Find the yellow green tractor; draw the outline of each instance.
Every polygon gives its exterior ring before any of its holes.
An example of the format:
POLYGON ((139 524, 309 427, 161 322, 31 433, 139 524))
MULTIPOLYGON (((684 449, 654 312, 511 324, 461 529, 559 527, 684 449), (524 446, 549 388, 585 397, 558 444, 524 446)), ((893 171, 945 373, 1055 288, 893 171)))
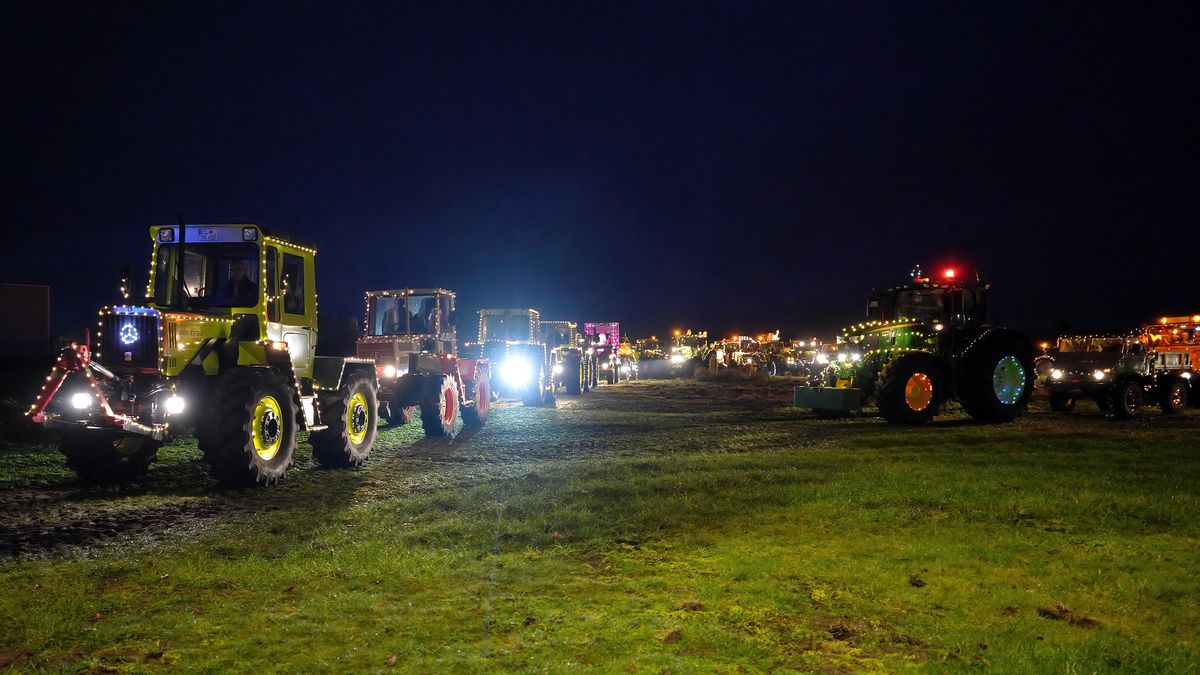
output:
POLYGON ((153 248, 145 305, 102 308, 95 336, 63 350, 27 416, 60 432, 60 448, 72 469, 85 480, 102 483, 135 480, 145 473, 161 445, 170 438, 193 433, 215 477, 225 484, 260 485, 278 482, 292 464, 298 431, 308 431, 315 460, 328 467, 356 467, 366 460, 375 441, 378 413, 376 372, 371 359, 317 356, 317 299, 313 248, 296 243, 256 225, 180 225, 151 226, 153 248))

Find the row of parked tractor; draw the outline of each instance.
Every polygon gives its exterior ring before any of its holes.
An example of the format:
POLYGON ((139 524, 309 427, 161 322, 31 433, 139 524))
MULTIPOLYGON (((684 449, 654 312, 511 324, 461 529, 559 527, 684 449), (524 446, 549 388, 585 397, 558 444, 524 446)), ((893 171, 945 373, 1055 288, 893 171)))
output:
POLYGON ((993 323, 988 315, 988 284, 948 268, 935 278, 915 269, 909 282, 869 296, 867 320, 843 329, 834 342, 780 340, 778 334, 709 341, 706 333, 677 333, 667 350, 656 339, 625 341, 616 322, 543 321, 534 309, 486 309, 479 311, 477 340, 459 344, 455 294, 447 289, 397 289, 366 292, 365 325, 354 356, 318 356, 315 249, 255 225, 178 225, 151 226, 152 251, 144 304, 103 307, 95 331, 62 350, 26 415, 58 432, 68 465, 87 481, 130 481, 143 475, 165 441, 193 433, 214 477, 227 484, 273 484, 292 466, 299 432, 307 432, 315 461, 327 467, 356 467, 370 456, 380 424, 403 424, 419 418, 427 436, 442 436, 487 423, 491 403, 503 395, 531 406, 552 405, 560 394, 581 396, 600 385, 643 376, 732 368, 806 377, 795 391, 795 403, 825 415, 852 414, 873 400, 889 423, 926 422, 956 399, 971 416, 986 422, 1010 422, 1025 411, 1037 380, 1049 389, 1055 410, 1069 410, 1078 399, 1091 398, 1121 416, 1134 415, 1147 398, 1170 414, 1186 406, 1193 364, 1200 356, 1200 316, 1170 318, 1133 336, 1066 338, 1039 356, 1027 336, 993 323))

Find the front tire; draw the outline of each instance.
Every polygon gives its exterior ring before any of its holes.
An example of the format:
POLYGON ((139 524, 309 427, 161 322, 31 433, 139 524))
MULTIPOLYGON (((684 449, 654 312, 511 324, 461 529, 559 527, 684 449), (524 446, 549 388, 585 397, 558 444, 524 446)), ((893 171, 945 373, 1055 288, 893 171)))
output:
POLYGON ((485 425, 489 414, 491 391, 487 377, 479 377, 474 381, 465 383, 469 394, 473 401, 473 405, 463 406, 462 415, 465 425, 472 428, 478 428, 485 425))
POLYGON ((1180 377, 1171 377, 1160 384, 1158 395, 1159 406, 1163 414, 1170 415, 1180 413, 1188 406, 1188 381, 1180 377))
POLYGON ((921 424, 932 420, 945 397, 943 390, 944 385, 938 361, 932 357, 924 354, 912 354, 901 357, 888 368, 877 390, 877 401, 880 412, 886 421, 895 424, 921 424))
POLYGON ((579 395, 586 389, 586 373, 580 356, 573 354, 566 356, 563 363, 564 375, 564 384, 565 392, 570 395, 579 395))
POLYGON ((457 384, 454 378, 447 374, 438 374, 426 377, 422 387, 421 408, 421 418, 423 427, 427 437, 435 437, 452 436, 457 415, 459 402, 457 384))
POLYGON ((1125 378, 1114 385, 1110 393, 1110 405, 1115 416, 1120 419, 1129 419, 1139 415, 1143 402, 1143 392, 1141 384, 1133 378, 1125 378))
POLYGON ((539 366, 538 371, 531 382, 526 383, 522 393, 522 402, 524 406, 533 407, 544 405, 546 393, 544 371, 544 366, 539 366))
POLYGON ((198 438, 200 449, 218 481, 230 485, 269 485, 281 480, 292 463, 296 442, 296 421, 297 411, 293 393, 271 370, 259 367, 239 367, 222 374, 208 408, 208 420, 198 438))
POLYGON ((161 443, 146 437, 130 436, 113 436, 103 433, 66 433, 61 438, 59 449, 66 458, 68 467, 86 482, 100 484, 122 483, 135 481, 145 476, 150 463, 154 461, 161 443))
POLYGON ((324 466, 332 468, 348 468, 361 466, 368 458, 377 434, 378 418, 377 392, 369 376, 361 371, 351 374, 337 393, 323 397, 320 402, 323 421, 329 428, 309 434, 314 459, 324 466))

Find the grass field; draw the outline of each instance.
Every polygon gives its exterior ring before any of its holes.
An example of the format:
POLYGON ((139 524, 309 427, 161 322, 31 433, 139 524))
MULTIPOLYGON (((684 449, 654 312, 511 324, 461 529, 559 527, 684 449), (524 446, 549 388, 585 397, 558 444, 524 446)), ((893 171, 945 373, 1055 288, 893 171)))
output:
POLYGON ((1088 408, 1064 418, 1039 406, 1013 425, 979 427, 957 412, 928 427, 898 429, 872 417, 822 421, 790 406, 790 383, 635 382, 560 401, 557 409, 495 408, 488 427, 450 442, 424 440, 417 425, 384 431, 370 462, 360 471, 336 472, 314 467, 306 444, 285 484, 268 490, 223 490, 211 485, 193 442, 169 446, 142 485, 81 489, 54 450, 12 432, 0 443, 0 666, 26 670, 478 671, 500 669, 638 671, 884 671, 1193 672, 1200 669, 1200 412, 1117 423, 1088 408))

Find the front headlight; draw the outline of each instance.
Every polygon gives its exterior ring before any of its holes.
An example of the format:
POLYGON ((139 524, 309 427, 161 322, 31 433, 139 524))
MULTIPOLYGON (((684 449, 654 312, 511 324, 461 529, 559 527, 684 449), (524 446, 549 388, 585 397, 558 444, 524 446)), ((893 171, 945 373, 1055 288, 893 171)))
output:
POLYGON ((1106 374, 1103 370, 1096 369, 1092 374, 1094 379, 1098 381, 1102 381, 1105 378, 1106 374))
POLYGON ((840 362, 844 362, 847 360, 848 356, 847 354, 843 352, 844 353, 839 353, 837 356, 837 360, 840 362))
POLYGON ((1055 380, 1060 380, 1063 376, 1063 372, 1058 369, 1053 369, 1051 372, 1051 378, 1055 380))
POLYGON ((1192 376, 1192 372, 1188 371, 1186 371, 1180 374, 1185 379, 1191 380, 1192 376))
POLYGON ((532 366, 526 359, 518 357, 513 357, 505 360, 501 366, 501 375, 504 381, 511 386, 518 386, 526 384, 532 377, 533 373, 532 366))
POLYGON ((77 392, 71 396, 70 401, 73 408, 80 410, 90 408, 92 404, 92 396, 85 392, 77 392))
POLYGON ((392 364, 388 364, 383 367, 383 376, 390 379, 396 377, 397 371, 396 367, 392 364))
POLYGON ((824 353, 819 353, 816 358, 817 363, 822 364, 828 364, 829 360, 828 356, 824 353))
POLYGON ((682 364, 685 360, 682 354, 675 353, 671 355, 670 360, 671 364, 682 364))
POLYGON ((631 368, 627 365, 623 365, 622 367, 621 365, 621 372, 625 374, 629 374, 631 372, 631 368))
POLYGON ((167 398, 164 404, 167 414, 172 415, 178 415, 182 413, 186 406, 186 402, 184 398, 176 394, 173 394, 167 398))
POLYGON ((553 367, 553 373, 556 375, 561 375, 564 371, 562 364, 555 364, 553 367))

